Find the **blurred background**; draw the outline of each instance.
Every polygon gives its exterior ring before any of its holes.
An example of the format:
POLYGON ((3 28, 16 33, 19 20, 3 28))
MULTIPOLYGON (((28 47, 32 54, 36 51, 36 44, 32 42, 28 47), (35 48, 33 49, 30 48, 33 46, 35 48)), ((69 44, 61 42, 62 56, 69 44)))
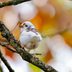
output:
MULTIPOLYGON (((42 42, 40 44, 37 49, 31 51, 31 53, 41 53, 42 55, 36 57, 41 58, 39 59, 43 61, 47 64, 50 65, 55 68, 58 72, 72 72, 72 0, 32 0, 30 1, 29 1, 19 4, 15 6, 9 6, 1 8, 0 9, 0 20, 3 21, 6 26, 13 34, 17 40, 19 40, 20 32, 19 23, 21 23, 25 21, 29 21, 33 23, 38 31, 39 31, 43 38, 42 42)), ((16 72, 43 72, 43 71, 36 67, 31 64, 27 63, 27 62, 22 60, 20 56, 10 51, 5 48, 3 48, 0 46, 1 48, 0 49, 12 67, 15 71, 16 72)), ((3 68, 3 72, 9 72, 5 65, 4 65, 1 60, 1 62, 0 63, 3 68)), ((0 40, 2 41, 6 40, 0 36, 0 40)), ((8 1, 10 0, 0 0, 0 2, 3 2, 8 1)))

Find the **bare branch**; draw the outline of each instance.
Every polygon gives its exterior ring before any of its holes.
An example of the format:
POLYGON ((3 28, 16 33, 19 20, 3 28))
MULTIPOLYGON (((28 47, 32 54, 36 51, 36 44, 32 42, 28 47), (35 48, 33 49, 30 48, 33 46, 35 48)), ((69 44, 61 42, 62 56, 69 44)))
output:
POLYGON ((0 57, 3 62, 6 66, 8 68, 9 72, 14 72, 14 71, 9 64, 2 54, 0 50, 0 57))
POLYGON ((65 29, 57 31, 56 33, 46 35, 42 35, 43 38, 45 38, 49 36, 52 37, 58 34, 62 34, 68 31, 70 29, 66 28, 65 29))
POLYGON ((0 2, 0 8, 7 6, 16 5, 27 1, 31 1, 29 0, 11 0, 7 2, 0 2))
POLYGON ((23 60, 25 60, 30 63, 38 67, 46 72, 57 72, 54 68, 48 65, 46 65, 41 61, 37 58, 33 56, 29 53, 27 51, 26 52, 24 48, 22 48, 20 44, 14 37, 6 27, 1 21, 0 23, 0 29, 1 35, 5 38, 6 38, 10 45, 16 49, 17 53, 21 56, 23 60))
POLYGON ((3 46, 9 50, 13 52, 17 53, 15 49, 12 48, 9 44, 10 43, 5 42, 1 42, 0 40, 0 45, 3 46))

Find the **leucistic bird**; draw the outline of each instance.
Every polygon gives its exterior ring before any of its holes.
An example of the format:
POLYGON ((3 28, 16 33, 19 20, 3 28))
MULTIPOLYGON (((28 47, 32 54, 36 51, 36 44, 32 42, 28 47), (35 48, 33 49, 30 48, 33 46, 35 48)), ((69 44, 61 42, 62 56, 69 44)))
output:
POLYGON ((23 22, 20 26, 20 30, 21 32, 19 40, 23 48, 24 47, 29 53, 30 50, 35 49, 37 48, 42 39, 41 35, 40 34, 35 28, 35 27, 31 22, 27 21, 23 22))

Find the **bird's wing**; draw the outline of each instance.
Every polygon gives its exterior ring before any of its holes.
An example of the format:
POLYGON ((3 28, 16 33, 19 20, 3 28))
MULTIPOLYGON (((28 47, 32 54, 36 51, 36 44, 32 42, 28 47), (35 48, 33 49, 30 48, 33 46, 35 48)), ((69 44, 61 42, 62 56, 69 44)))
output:
POLYGON ((22 46, 28 44, 30 42, 35 42, 36 43, 40 41, 42 37, 41 37, 39 33, 38 35, 31 31, 28 32, 24 31, 23 31, 20 36, 20 42, 22 46))
POLYGON ((31 42, 38 42, 38 40, 37 36, 33 36, 31 40, 31 42))
POLYGON ((42 35, 41 37, 40 33, 37 32, 38 40, 39 42, 42 41, 42 35))

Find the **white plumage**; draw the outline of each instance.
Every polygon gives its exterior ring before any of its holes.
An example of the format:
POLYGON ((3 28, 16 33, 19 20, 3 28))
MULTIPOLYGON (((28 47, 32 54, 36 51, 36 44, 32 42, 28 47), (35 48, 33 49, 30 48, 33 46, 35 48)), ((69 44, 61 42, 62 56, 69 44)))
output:
POLYGON ((33 49, 37 48, 39 43, 42 39, 41 35, 36 31, 35 27, 31 22, 27 21, 23 23, 22 22, 21 31, 20 40, 19 38, 21 45, 27 49, 28 49, 29 52, 32 48, 33 49))

